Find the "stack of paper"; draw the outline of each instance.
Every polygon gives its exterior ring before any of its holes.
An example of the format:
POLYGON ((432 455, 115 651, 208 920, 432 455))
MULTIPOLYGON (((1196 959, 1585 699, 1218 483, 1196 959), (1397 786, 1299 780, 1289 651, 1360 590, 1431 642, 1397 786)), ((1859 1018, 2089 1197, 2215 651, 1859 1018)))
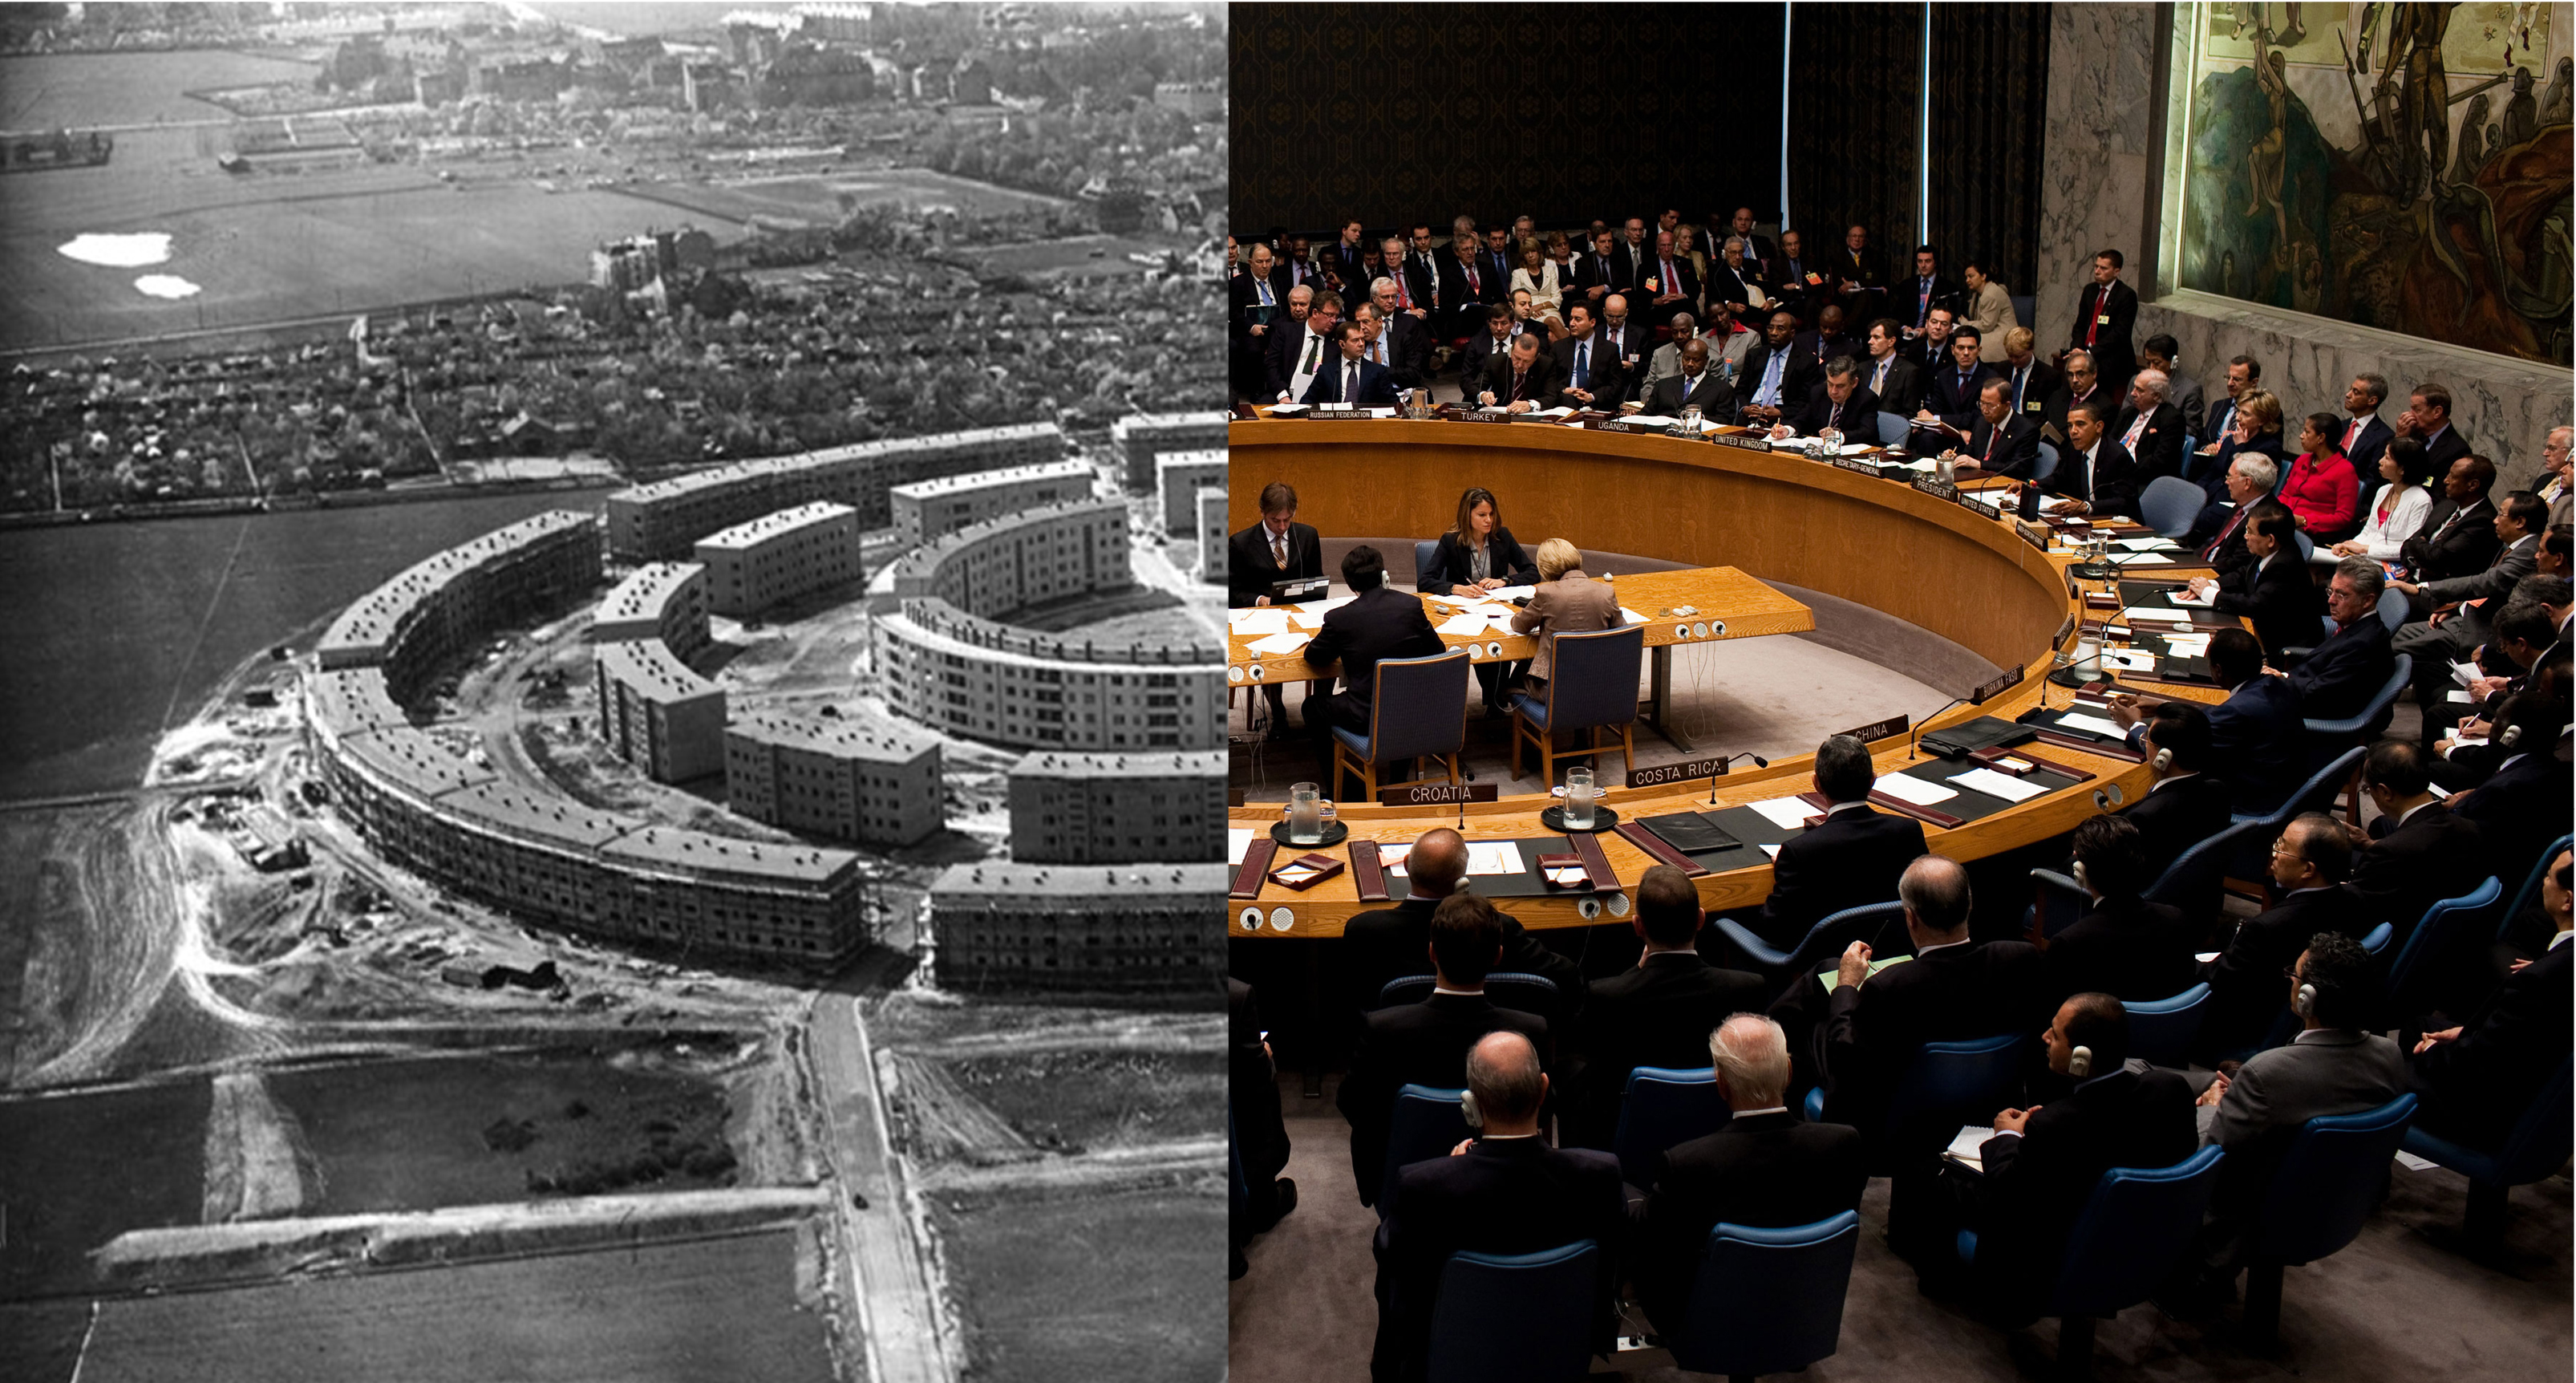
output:
POLYGON ((2044 789, 1990 769, 1981 767, 1950 777, 1949 781, 1963 788, 2016 803, 2041 795, 2044 789))
POLYGON ((1559 407, 1542 410, 1537 410, 1528 415, 1535 418, 1548 419, 1560 419, 1572 416, 1577 410, 1570 407, 1559 407))
POLYGON ((1300 611, 1320 618, 1331 611, 1349 603, 1357 597, 1351 596, 1342 596, 1325 599, 1313 600, 1300 603, 1296 608, 1300 611))
POLYGON ((1462 612, 1451 617, 1435 627, 1435 632, 1445 635, 1480 637, 1488 630, 1488 619, 1471 612, 1462 612))
POLYGON ((1818 814, 1816 807, 1797 797, 1792 796, 1764 800, 1746 804, 1782 829, 1793 831, 1802 830, 1808 817, 1818 814))
POLYGON ((1486 593, 1488 599, 1492 601, 1507 602, 1517 599, 1525 599, 1534 595, 1535 587, 1529 585, 1501 587, 1486 593))
POLYGON ((2102 656, 2104 663, 2122 670, 2152 674, 2156 667, 2155 656, 2151 653, 2136 651, 2106 651, 2102 656))
POLYGON ((1956 791, 1921 779, 1901 774, 1889 774, 1876 779, 1876 790, 1905 803, 1917 806, 1931 806, 1956 797, 1956 791))
POLYGON ((1289 612, 1289 618, 1292 625, 1297 628, 1307 630, 1319 630, 1324 622, 1320 614, 1308 614, 1300 610, 1289 612))
POLYGON ((2135 622, 2151 622, 2173 624, 2190 624, 2191 618, 2188 612, 2179 610, 2141 607, 2130 607, 2127 611, 2125 617, 2135 622))
POLYGON ((1507 875, 1523 873, 1526 868, 1516 842, 1501 841, 1497 842, 1470 842, 1468 874, 1473 875, 1507 875))
POLYGON ((1232 633, 1240 636, 1253 637, 1286 632, 1289 622, 1288 611, 1280 607, 1263 607, 1232 611, 1229 616, 1229 623, 1232 633))
POLYGON ((1285 656, 1297 653, 1311 641, 1311 635, 1300 632, 1282 632, 1254 641, 1246 646, 1250 652, 1263 656, 1285 656))
POLYGON ((1867 443, 1846 443, 1839 448, 1838 454, 1847 457, 1860 455, 1870 450, 1871 446, 1867 443))
POLYGON ((1307 405, 1300 403, 1282 403, 1269 406, 1269 412, 1273 415, 1291 415, 1302 414, 1309 411, 1307 405))
POLYGON ((1242 862, 1255 834, 1254 828, 1246 827, 1229 828, 1229 848, 1228 863, 1238 865, 1242 862))
POLYGON ((2129 565, 2170 564, 2173 559, 2160 551, 2132 551, 2113 554, 2110 559, 2115 564, 2123 566, 2129 565))
POLYGON ((1673 427, 1678 425, 1679 419, 1655 415, 1638 414, 1627 417, 1623 421, 1633 424, 1651 426, 1673 427))
POLYGON ((2062 728, 2101 735, 2117 739, 2125 737, 2125 732, 2115 722, 2075 712, 2068 712, 2058 716, 2058 723, 2062 728))
POLYGON ((1962 1126, 1943 1154, 1944 1158, 1960 1165, 1968 1170, 1982 1174, 1981 1148, 1985 1142, 1995 1136, 1992 1126, 1971 1124, 1962 1126))
POLYGON ((2179 544, 2167 538, 2158 536, 2143 538, 2126 538, 2114 540, 2116 545, 2128 551, 2134 552, 2179 551, 2179 544))
POLYGON ((1640 624, 1646 622, 1646 617, 1640 613, 1622 605, 1621 610, 1623 627, 1629 624, 1640 624))

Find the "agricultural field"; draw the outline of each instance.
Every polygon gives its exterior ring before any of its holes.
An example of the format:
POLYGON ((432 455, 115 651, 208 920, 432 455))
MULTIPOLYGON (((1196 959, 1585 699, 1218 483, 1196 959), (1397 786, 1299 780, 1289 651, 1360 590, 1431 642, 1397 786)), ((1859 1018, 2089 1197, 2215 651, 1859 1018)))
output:
MULTIPOLYGON (((201 1077, 60 1096, 0 1099, 0 1186, 8 1211, 8 1235, 0 1250, 0 1300, 75 1290, 89 1280, 88 1253, 129 1229, 198 1223, 209 1085, 201 1077), (114 1153, 115 1174, 102 1176, 91 1158, 61 1156, 65 1148, 114 1153)), ((15 1376, 0 1358, 0 1377, 15 1376)))
POLYGON ((969 214, 1068 206, 1064 199, 961 179, 922 168, 884 168, 828 174, 794 174, 755 177, 704 184, 675 182, 640 185, 636 194, 698 212, 716 222, 741 222, 757 215, 828 225, 838 220, 846 207, 896 204, 916 209, 944 206, 969 214))
POLYGON ((64 127, 116 126, 231 118, 229 111, 189 96, 185 92, 285 82, 309 84, 319 71, 319 65, 223 51, 18 55, 0 59, 0 130, 33 131, 64 127))
POLYGON ((939 1206, 935 1213, 954 1278, 961 1282, 971 1377, 982 1383, 1051 1383, 1055 1380, 1116 1378, 1135 1383, 1193 1383, 1223 1374, 1226 1317, 1221 1245, 1228 1208, 1212 1186, 1203 1193, 1169 1190, 1113 1195, 1078 1193, 1042 1199, 1019 1197, 939 1206))

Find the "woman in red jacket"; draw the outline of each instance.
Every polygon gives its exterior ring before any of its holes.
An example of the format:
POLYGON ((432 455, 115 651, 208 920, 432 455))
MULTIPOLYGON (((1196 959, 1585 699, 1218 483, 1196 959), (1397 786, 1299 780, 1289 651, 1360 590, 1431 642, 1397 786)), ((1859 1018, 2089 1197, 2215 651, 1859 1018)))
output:
POLYGON ((2316 413, 2305 418, 2300 441, 2302 454, 2295 459, 2277 495, 2291 511, 2299 527, 2320 548, 2348 537, 2359 527, 2359 482, 2351 463, 2337 448, 2339 422, 2332 414, 2316 413))

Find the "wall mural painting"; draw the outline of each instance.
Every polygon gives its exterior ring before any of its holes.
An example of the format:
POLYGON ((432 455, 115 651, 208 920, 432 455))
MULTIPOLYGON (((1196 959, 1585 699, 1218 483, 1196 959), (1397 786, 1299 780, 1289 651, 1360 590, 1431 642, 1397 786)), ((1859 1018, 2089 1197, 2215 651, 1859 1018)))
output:
POLYGON ((2539 3, 2234 3, 2179 7, 2195 16, 2179 286, 2528 359, 2571 362, 2571 139, 2576 136, 2576 61, 2571 61, 2570 5, 2539 3))

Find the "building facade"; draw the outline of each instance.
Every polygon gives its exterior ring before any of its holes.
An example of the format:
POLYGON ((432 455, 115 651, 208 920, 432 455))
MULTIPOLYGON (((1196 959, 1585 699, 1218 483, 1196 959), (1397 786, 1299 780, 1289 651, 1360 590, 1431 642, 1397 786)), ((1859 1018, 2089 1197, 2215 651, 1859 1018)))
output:
POLYGON ((1228 443, 1229 415, 1220 409, 1201 412, 1137 415, 1114 422, 1111 431, 1112 444, 1124 463, 1124 483, 1132 492, 1152 492, 1156 483, 1155 458, 1161 452, 1224 449, 1228 443))
POLYGON ((1023 756, 1008 772, 1012 859, 1021 863, 1111 863, 1222 860, 1226 839, 1226 755, 1222 749, 1192 753, 1094 754, 1042 751, 1023 756))
POLYGON ((1089 464, 1077 458, 1038 465, 964 474, 890 487, 889 496, 893 523, 901 545, 911 548, 997 516, 1043 507, 1075 503, 1092 498, 1094 474, 1089 464))
POLYGON ((1206 920, 1224 909, 1228 868, 1222 863, 1097 866, 1055 866, 988 861, 950 866, 933 885, 928 898, 941 986, 969 992, 1023 991, 1185 995, 1211 989, 1222 972, 1223 938, 1206 920))
POLYGON ((484 535, 414 565, 349 606, 329 626, 317 647, 318 664, 325 670, 380 666, 394 700, 407 704, 429 683, 435 670, 466 654, 497 630, 554 613, 595 588, 602 574, 600 529, 595 517, 575 511, 551 511, 484 535))
POLYGON ((1199 571, 1202 581, 1223 585, 1229 577, 1228 538, 1228 493, 1225 488, 1202 488, 1197 492, 1196 501, 1200 554, 1199 571))
POLYGON ((746 617, 780 601, 859 580, 862 574, 859 521, 855 510, 846 505, 819 501, 776 511, 698 540, 695 549, 697 562, 706 568, 710 606, 717 614, 746 617))
POLYGON ((1206 487, 1224 488, 1228 482, 1228 451, 1220 449, 1158 453, 1155 459, 1157 492, 1164 531, 1168 534, 1192 533, 1198 517, 1197 493, 1206 487))
POLYGON ((595 645, 648 640, 662 642, 682 663, 691 661, 710 644, 706 569, 702 564, 655 562, 641 566, 613 587, 597 608, 589 638, 595 645))
POLYGON ((967 527, 906 554, 894 564, 889 588, 896 597, 936 597, 972 615, 991 616, 1097 591, 1122 590, 1134 583, 1126 509, 1119 500, 1091 500, 1058 508, 1009 514, 967 527))
POLYGON ((689 782, 725 768, 726 695, 720 687, 686 667, 658 639, 598 645, 594 653, 594 680, 598 701, 600 738, 622 759, 658 782, 689 782))
POLYGON ((1009 747, 1105 752, 1160 750, 1199 751, 1223 747, 1223 652, 1212 643, 1112 647, 1036 634, 977 618, 934 598, 915 598, 879 614, 875 628, 878 663, 889 705, 947 732, 1009 747))
POLYGON ((724 754, 729 808, 748 817, 791 830, 873 845, 908 846, 937 833, 944 823, 940 751, 936 737, 894 722, 862 726, 843 721, 751 714, 736 719, 724 729, 724 754))

